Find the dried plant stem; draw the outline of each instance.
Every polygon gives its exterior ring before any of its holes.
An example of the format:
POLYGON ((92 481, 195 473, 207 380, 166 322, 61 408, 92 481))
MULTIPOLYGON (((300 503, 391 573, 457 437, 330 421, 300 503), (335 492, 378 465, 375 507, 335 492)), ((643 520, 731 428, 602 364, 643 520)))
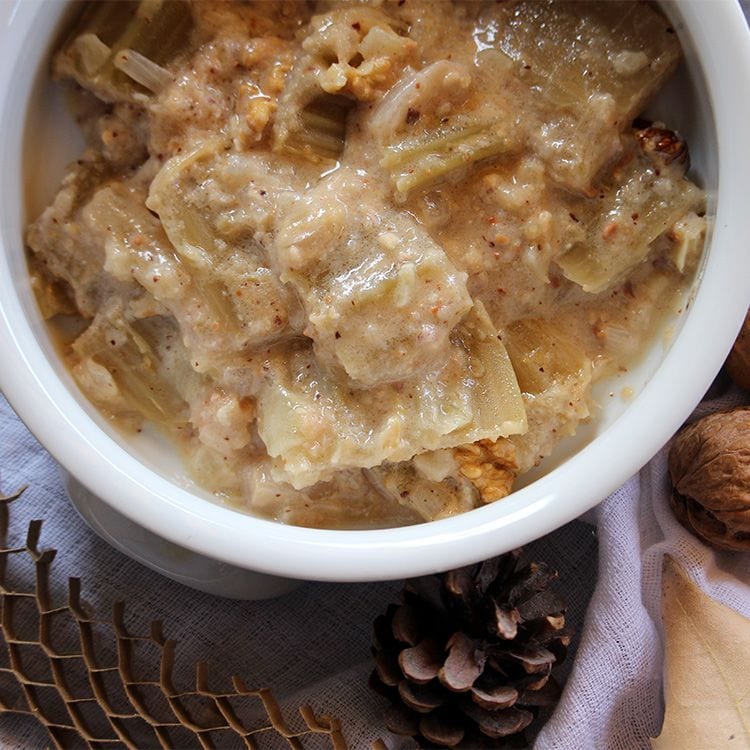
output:
POLYGON ((69 578, 66 602, 57 603, 50 584, 50 567, 57 551, 40 549, 42 520, 30 521, 24 546, 9 547, 10 504, 22 496, 25 486, 12 495, 0 496, 0 652, 6 652, 0 663, 0 712, 31 715, 44 726, 55 748, 83 747, 88 748, 201 748, 206 750, 238 744, 250 749, 259 747, 261 737, 276 737, 295 750, 321 746, 314 735, 325 737, 333 750, 346 750, 347 746, 339 720, 315 713, 308 705, 298 708, 301 721, 289 722, 269 688, 251 688, 238 676, 231 677, 232 690, 220 692, 209 688, 209 662, 196 662, 194 684, 188 689, 178 689, 174 677, 177 642, 165 637, 161 622, 153 622, 147 635, 131 633, 125 623, 125 603, 114 603, 110 619, 97 618, 82 601, 80 578, 69 578), (19 566, 31 573, 32 585, 15 584, 19 566), (158 676, 149 678, 144 672, 158 665, 158 676))

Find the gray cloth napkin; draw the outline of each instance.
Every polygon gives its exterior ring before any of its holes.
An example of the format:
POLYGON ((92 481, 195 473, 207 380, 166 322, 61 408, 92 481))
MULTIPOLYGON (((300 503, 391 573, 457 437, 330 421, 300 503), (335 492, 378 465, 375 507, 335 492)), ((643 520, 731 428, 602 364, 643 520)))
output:
MULTIPOLYGON (((12 507, 12 531, 21 540, 29 519, 44 518, 42 545, 60 550, 53 567, 53 592, 62 599, 68 576, 81 576, 85 600, 105 618, 114 601, 125 600, 132 630, 146 632, 151 619, 163 620, 166 637, 178 640, 177 679, 191 683, 195 661, 210 660, 212 674, 222 679, 239 674, 249 685, 270 687, 290 715, 304 702, 341 720, 349 747, 366 749, 379 737, 395 749, 409 744, 388 736, 379 718, 386 702, 369 690, 371 623, 398 596, 400 582, 357 584, 308 583, 280 599, 260 602, 240 602, 212 597, 163 578, 109 547, 91 532, 67 501, 56 465, 0 397, 0 492, 7 493, 28 482, 28 493, 12 507)), ((706 592, 750 618, 750 554, 713 553, 677 525, 669 510, 665 449, 645 468, 600 505, 595 515, 596 527, 578 520, 525 547, 529 557, 545 560, 560 571, 559 589, 568 602, 568 619, 577 632, 562 678, 570 673, 560 705, 537 739, 535 747, 586 750, 648 748, 648 737, 658 733, 662 714, 662 649, 659 607, 661 564, 665 552, 675 557, 706 592)), ((45 732, 29 716, 0 715, 0 746, 9 750, 48 746, 45 732)), ((703 403, 696 414, 740 404, 742 394, 731 389, 703 403)))

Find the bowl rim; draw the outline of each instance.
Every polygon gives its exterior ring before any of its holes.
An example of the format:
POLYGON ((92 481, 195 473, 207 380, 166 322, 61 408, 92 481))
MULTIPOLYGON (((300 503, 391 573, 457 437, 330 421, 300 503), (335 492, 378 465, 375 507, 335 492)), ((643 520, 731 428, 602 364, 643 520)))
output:
MULTIPOLYGON (((736 95, 738 91, 750 91, 750 36, 738 1, 684 0, 677 10, 701 54, 701 66, 712 98, 719 158, 717 206, 710 257, 685 319, 660 366, 626 410, 593 441, 564 462, 564 482, 558 468, 499 502, 455 517, 405 527, 373 530, 328 530, 286 526, 207 501, 150 470, 104 432, 81 408, 38 344, 18 298, 0 236, 0 350, 6 354, 0 368, 0 387, 23 421, 54 457, 92 492, 122 514, 160 536, 203 555, 255 571, 310 580, 357 581, 400 578, 452 568, 484 559, 542 536, 587 511, 622 484, 656 454, 701 399, 719 369, 736 336, 750 301, 750 256, 743 246, 750 234, 750 217, 741 188, 750 169, 750 142, 736 123, 750 122, 750 98, 736 95), (631 458, 606 471, 591 470, 605 465, 626 446, 631 458), (695 356, 696 342, 700 342, 700 356, 695 356)), ((14 70, 34 21, 50 6, 42 0, 18 0, 0 7, 0 134, 4 138, 12 122, 7 97, 14 70)))

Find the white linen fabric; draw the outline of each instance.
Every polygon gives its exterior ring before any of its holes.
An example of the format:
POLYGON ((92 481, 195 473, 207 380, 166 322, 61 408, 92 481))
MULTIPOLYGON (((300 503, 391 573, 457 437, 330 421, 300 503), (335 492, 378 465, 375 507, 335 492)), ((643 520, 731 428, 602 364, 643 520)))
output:
MULTIPOLYGON (((407 748, 411 742, 388 736, 379 718, 386 702, 369 690, 371 623, 398 596, 400 582, 361 584, 309 583, 280 599, 262 602, 241 602, 219 599, 166 580, 106 545, 90 531, 67 501, 56 466, 0 396, 0 492, 7 493, 28 482, 28 493, 11 507, 11 531, 21 544, 30 518, 44 518, 42 545, 60 550, 53 566, 52 590, 62 600, 68 576, 81 576, 85 600, 104 618, 114 601, 125 600, 132 632, 146 632, 151 619, 163 620, 166 636, 178 640, 178 683, 191 684, 195 660, 209 659, 212 675, 225 682, 236 673, 252 686, 270 686, 290 716, 303 702, 341 719, 349 746, 363 750, 382 737, 391 748, 407 748)), ((526 547, 527 556, 546 561, 560 570, 559 589, 568 602, 568 619, 577 633, 561 678, 570 673, 559 707, 536 739, 537 750, 634 750, 648 747, 648 737, 658 734, 662 715, 662 641, 659 606, 663 555, 671 554, 705 592, 750 618, 750 554, 717 553, 704 546, 678 524, 668 507, 667 447, 640 472, 599 506, 593 517, 595 525, 578 520, 526 547)), ((0 746, 13 750, 49 746, 44 732, 29 716, 0 715, 0 746)), ((732 388, 703 402, 693 417, 742 403, 743 394, 732 388)))
MULTIPOLYGON (((660 610, 662 565, 666 555, 672 556, 701 590, 750 619, 750 553, 720 552, 709 549, 679 524, 669 508, 669 481, 667 465, 668 445, 639 473, 597 507, 596 518, 599 542, 599 577, 586 617, 577 656, 558 709, 537 738, 537 749, 632 750, 651 747, 647 738, 659 735, 663 714, 662 679, 664 658, 660 610)), ((746 394, 719 386, 719 394, 704 400, 689 420, 749 402, 746 394)))

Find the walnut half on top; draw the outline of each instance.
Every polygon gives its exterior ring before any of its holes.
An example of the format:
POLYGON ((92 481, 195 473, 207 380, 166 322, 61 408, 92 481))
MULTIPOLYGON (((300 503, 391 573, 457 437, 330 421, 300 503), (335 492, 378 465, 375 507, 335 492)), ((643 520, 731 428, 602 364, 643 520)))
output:
POLYGON ((750 551, 750 406, 709 415, 691 424, 678 433, 669 452, 669 468, 673 489, 670 502, 674 513, 684 526, 708 543, 716 547, 739 551, 750 551))

